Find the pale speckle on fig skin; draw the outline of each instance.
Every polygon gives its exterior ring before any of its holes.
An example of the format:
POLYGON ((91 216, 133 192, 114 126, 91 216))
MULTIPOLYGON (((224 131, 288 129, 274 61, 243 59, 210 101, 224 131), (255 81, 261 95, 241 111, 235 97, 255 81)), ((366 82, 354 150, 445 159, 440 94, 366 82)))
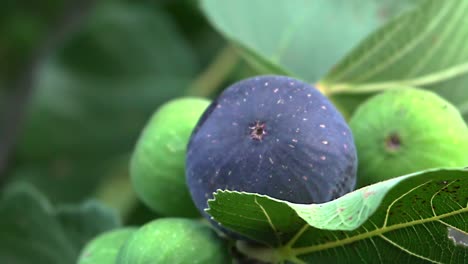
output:
MULTIPOLYGON (((220 151, 219 154, 209 154, 219 158, 210 164, 206 164, 201 166, 211 166, 216 165, 221 168, 221 172, 217 174, 205 172, 210 167, 199 167, 201 172, 194 172, 193 176, 202 173, 206 177, 216 178, 223 181, 221 188, 228 186, 234 190, 254 192, 254 186, 263 186, 267 178, 269 183, 259 192, 281 199, 297 202, 306 202, 307 192, 315 199, 330 199, 320 197, 331 196, 324 190, 317 193, 316 183, 322 184, 323 179, 318 179, 325 174, 320 170, 332 168, 337 171, 342 170, 342 166, 332 166, 334 158, 341 153, 346 153, 338 146, 343 146, 350 137, 336 138, 346 128, 335 126, 335 122, 342 122, 334 116, 336 109, 327 101, 316 101, 317 92, 302 82, 297 82, 285 77, 259 77, 242 82, 246 83, 236 87, 227 89, 223 94, 230 95, 220 98, 224 109, 216 110, 210 115, 217 119, 215 131, 210 131, 212 138, 218 140, 218 146, 211 146, 196 144, 209 151, 220 151), (259 120, 266 123, 268 128, 267 134, 262 142, 250 140, 248 136, 244 138, 248 141, 244 142, 234 133, 246 133, 244 128, 246 122, 250 123, 259 120), (225 131, 226 122, 239 124, 229 126, 230 131, 225 131), (308 149, 313 141, 315 149, 311 153, 308 149), (300 164, 293 163, 288 157, 292 157, 299 162, 303 160, 300 164), (301 186, 292 191, 290 186, 301 186), (305 191, 304 187, 310 185, 309 191, 305 191), (255 175, 255 178, 248 178, 248 175, 255 175), (251 172, 246 176, 245 171, 251 172), (300 181, 300 184, 293 181, 300 181), (243 185, 238 184, 243 181, 243 185)), ((200 148, 194 149, 192 157, 196 158, 200 153, 200 148)), ((203 204, 195 197, 197 207, 203 208, 203 204)), ((351 145, 348 157, 353 154, 351 145)), ((191 177, 189 172, 187 179, 191 177)), ((198 136, 197 140, 203 139, 198 136)))

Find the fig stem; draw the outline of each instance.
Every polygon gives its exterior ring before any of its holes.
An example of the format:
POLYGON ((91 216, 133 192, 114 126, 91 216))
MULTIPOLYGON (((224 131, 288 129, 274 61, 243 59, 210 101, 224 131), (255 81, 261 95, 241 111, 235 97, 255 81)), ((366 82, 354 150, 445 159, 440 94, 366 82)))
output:
POLYGON ((314 87, 316 87, 317 90, 323 94, 323 95, 328 97, 329 96, 329 92, 327 90, 327 86, 326 86, 322 83, 319 82, 315 84, 314 87))
POLYGON ((206 97, 214 93, 214 92, 221 84, 225 79, 228 74, 230 74, 237 64, 239 63, 240 59, 235 49, 231 45, 227 45, 221 49, 209 66, 194 80, 191 86, 187 90, 186 94, 199 96, 206 97))

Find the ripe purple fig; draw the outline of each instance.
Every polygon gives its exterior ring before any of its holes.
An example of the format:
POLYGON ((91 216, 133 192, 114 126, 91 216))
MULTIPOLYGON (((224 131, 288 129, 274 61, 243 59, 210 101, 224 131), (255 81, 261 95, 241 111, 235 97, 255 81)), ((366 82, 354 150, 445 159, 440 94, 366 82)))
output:
POLYGON ((329 201, 353 190, 356 182, 357 159, 353 136, 345 120, 328 99, 312 86, 299 80, 283 76, 260 76, 240 81, 230 86, 209 106, 200 119, 191 136, 186 159, 186 172, 187 182, 193 199, 198 209, 206 216, 204 209, 208 207, 207 200, 213 198, 213 193, 218 189, 223 189, 256 193, 296 203, 321 203, 329 201))

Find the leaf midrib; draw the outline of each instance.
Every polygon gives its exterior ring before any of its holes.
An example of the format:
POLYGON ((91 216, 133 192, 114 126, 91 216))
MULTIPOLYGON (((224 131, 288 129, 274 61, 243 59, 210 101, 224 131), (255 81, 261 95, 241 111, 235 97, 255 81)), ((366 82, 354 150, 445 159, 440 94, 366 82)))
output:
POLYGON ((438 221, 444 218, 467 212, 468 212, 468 206, 455 211, 435 216, 429 218, 412 221, 393 225, 387 226, 368 232, 349 237, 339 240, 318 245, 296 248, 292 248, 291 251, 296 255, 300 255, 328 249, 348 244, 362 240, 381 235, 388 232, 408 227, 431 222, 438 221))
POLYGON ((438 71, 412 79, 392 80, 387 81, 358 84, 346 83, 327 83, 326 80, 319 82, 320 86, 324 87, 328 94, 337 94, 350 93, 348 94, 369 93, 402 87, 420 87, 429 85, 455 78, 468 73, 468 62, 466 63, 458 64, 440 71, 438 71))

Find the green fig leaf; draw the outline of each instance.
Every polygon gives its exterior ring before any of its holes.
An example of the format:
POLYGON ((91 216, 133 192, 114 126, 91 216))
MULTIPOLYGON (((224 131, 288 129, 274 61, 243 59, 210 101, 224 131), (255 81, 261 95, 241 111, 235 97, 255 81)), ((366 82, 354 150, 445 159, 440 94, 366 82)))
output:
POLYGON ((107 230, 111 227, 117 227, 122 225, 120 219, 114 210, 112 210, 103 204, 95 200, 88 200, 77 206, 75 205, 70 205, 58 206, 55 211, 56 217, 63 228, 64 233, 74 247, 80 249, 89 239, 94 237, 95 235, 107 230))
POLYGON ((416 8, 408 11, 390 21, 390 22, 369 36, 357 47, 334 67, 318 84, 328 94, 353 93, 370 93, 398 87, 414 86, 427 88, 439 93, 453 103, 464 112, 466 119, 468 100, 468 95, 465 91, 465 87, 468 80, 468 49, 466 45, 468 38, 468 27, 462 26, 468 24, 468 2, 463 0, 446 1, 426 0, 416 8))
POLYGON ((100 78, 120 78, 130 76, 135 78, 154 75, 165 76, 177 73, 183 76, 192 76, 197 73, 198 63, 193 50, 179 30, 170 15, 161 8, 136 2, 132 3, 121 3, 115 2, 99 2, 91 12, 89 18, 83 26, 59 52, 58 57, 62 65, 76 73, 94 76, 100 78))
POLYGON ((468 205, 468 170, 460 169, 434 169, 402 176, 367 186, 347 194, 333 201, 321 204, 296 204, 257 194, 218 190, 213 200, 209 200, 209 208, 207 212, 224 227, 271 247, 275 247, 280 260, 303 261, 314 263, 318 261, 331 260, 341 263, 352 263, 359 259, 380 262, 397 256, 398 262, 405 262, 409 263, 429 261, 440 263, 461 263, 468 252, 468 247, 456 243, 449 230, 467 233, 468 205))
POLYGON ((413 6, 416 1, 366 1, 357 3, 356 1, 335 1, 321 0, 312 2, 297 0, 278 0, 273 4, 268 0, 242 0, 232 1, 202 0, 201 5, 202 9, 214 27, 237 46, 252 65, 263 72, 292 75, 310 82, 317 80, 341 58, 368 34, 384 23, 387 19, 400 12, 413 6))
POLYGON ((88 201, 81 205, 55 208, 45 197, 30 185, 24 184, 10 185, 3 194, 0 200, 0 250, 0 263, 30 264, 28 263, 52 264, 75 263, 81 249, 87 241, 102 232, 118 227, 120 223, 115 212, 114 212, 95 201, 88 201))

